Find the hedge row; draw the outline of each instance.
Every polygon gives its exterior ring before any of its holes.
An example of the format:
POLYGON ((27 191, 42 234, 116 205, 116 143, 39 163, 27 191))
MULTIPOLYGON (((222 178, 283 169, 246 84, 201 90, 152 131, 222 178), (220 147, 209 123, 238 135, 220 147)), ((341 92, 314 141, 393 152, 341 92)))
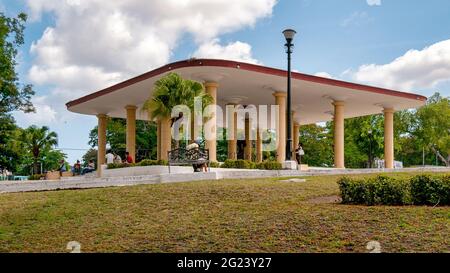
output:
POLYGON ((45 174, 35 174, 28 176, 28 180, 40 180, 45 178, 45 174))
POLYGON ((381 176, 363 179, 353 179, 346 177, 341 178, 338 182, 342 199, 344 204, 375 205, 441 205, 443 206, 450 205, 450 176, 441 176, 420 175, 407 179, 403 179, 381 176))
POLYGON ((107 167, 109 169, 115 169, 132 167, 136 167, 153 166, 167 166, 168 164, 169 163, 165 160, 149 160, 147 159, 142 161, 138 163, 130 163, 132 164, 126 163, 116 163, 108 164, 107 167))
POLYGON ((265 161, 260 163, 256 163, 251 161, 245 160, 226 160, 221 166, 221 168, 240 169, 250 169, 271 170, 281 170, 282 168, 282 164, 274 161, 265 161))

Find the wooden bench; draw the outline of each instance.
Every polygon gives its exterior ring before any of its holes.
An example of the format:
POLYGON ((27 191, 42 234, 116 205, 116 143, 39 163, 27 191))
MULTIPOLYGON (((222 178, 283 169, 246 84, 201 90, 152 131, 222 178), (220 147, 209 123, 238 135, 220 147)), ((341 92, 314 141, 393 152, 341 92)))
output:
POLYGON ((210 163, 209 156, 209 149, 203 149, 199 148, 191 149, 180 148, 168 152, 168 163, 169 173, 171 173, 170 166, 181 166, 194 165, 207 164, 208 168, 208 171, 210 171, 209 164, 210 163))

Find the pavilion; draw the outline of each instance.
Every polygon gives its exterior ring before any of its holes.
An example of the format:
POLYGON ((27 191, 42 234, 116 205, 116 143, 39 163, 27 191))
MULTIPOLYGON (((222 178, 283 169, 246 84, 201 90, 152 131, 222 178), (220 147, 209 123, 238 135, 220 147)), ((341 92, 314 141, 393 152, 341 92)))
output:
MULTIPOLYGON (((227 105, 278 105, 280 113, 286 112, 286 91, 287 71, 279 69, 229 60, 201 59, 190 59, 169 64, 141 75, 72 101, 66 104, 69 111, 82 114, 98 116, 98 166, 104 164, 106 145, 106 129, 108 117, 123 118, 127 121, 126 144, 127 151, 135 158, 135 142, 136 120, 149 120, 148 114, 138 110, 151 94, 155 81, 170 72, 175 72, 183 77, 204 83, 205 89, 214 99, 215 104, 225 109, 227 105)), ((395 111, 422 107, 428 98, 413 93, 397 91, 293 72, 292 77, 293 137, 294 146, 299 143, 299 126, 332 120, 334 124, 334 158, 335 168, 345 168, 344 155, 344 119, 383 113, 385 121, 384 144, 385 167, 389 169, 394 167, 394 115, 395 111)), ((158 120, 158 159, 166 159, 171 146, 170 124, 158 120)), ((286 114, 280 114, 278 118, 277 133, 278 142, 277 153, 277 160, 282 163, 285 159, 286 127, 286 114)), ((210 161, 216 161, 216 151, 217 141, 207 139, 206 148, 210 150, 210 161)), ((236 140, 228 140, 228 158, 236 160, 237 152, 236 140)), ((262 144, 258 131, 256 143, 256 161, 263 161, 262 144)), ((245 157, 251 159, 251 148, 246 148, 245 157)))

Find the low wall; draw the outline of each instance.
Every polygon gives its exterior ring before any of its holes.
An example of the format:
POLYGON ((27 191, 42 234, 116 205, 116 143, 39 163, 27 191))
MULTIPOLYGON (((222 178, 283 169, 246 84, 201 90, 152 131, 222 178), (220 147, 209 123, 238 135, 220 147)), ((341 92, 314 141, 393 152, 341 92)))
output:
MULTIPOLYGON (((162 175, 169 174, 169 170, 168 166, 153 166, 133 167, 113 169, 107 169, 106 165, 102 165, 101 178, 116 177, 141 176, 150 175, 162 175)), ((193 168, 189 166, 170 166, 170 175, 181 174, 193 174, 194 172, 193 168)), ((227 173, 240 172, 244 171, 247 172, 256 172, 260 170, 248 170, 234 169, 230 169, 210 168, 211 172, 227 173)))
POLYGON ((13 192, 40 191, 64 189, 98 188, 103 187, 130 186, 136 185, 200 181, 211 181, 225 179, 251 179, 266 178, 289 177, 303 177, 319 175, 338 175, 361 174, 403 172, 407 173, 440 172, 450 172, 450 168, 419 168, 388 170, 356 170, 346 169, 342 170, 328 169, 312 169, 307 172, 301 172, 293 170, 270 171, 252 170, 218 169, 213 169, 208 173, 194 173, 191 167, 174 167, 171 174, 168 173, 168 168, 163 166, 149 166, 147 167, 138 167, 108 170, 104 170, 109 177, 89 177, 81 176, 65 178, 61 180, 35 181, 4 181, 0 182, 0 193, 13 192), (147 173, 140 175, 126 175, 130 173, 141 173, 143 172, 147 173))
MULTIPOLYGON (((102 177, 120 177, 133 176, 154 175, 169 174, 168 166, 155 166, 133 167, 113 169, 108 169, 102 166, 102 177)), ((193 167, 174 166, 170 166, 171 174, 193 173, 193 167)))

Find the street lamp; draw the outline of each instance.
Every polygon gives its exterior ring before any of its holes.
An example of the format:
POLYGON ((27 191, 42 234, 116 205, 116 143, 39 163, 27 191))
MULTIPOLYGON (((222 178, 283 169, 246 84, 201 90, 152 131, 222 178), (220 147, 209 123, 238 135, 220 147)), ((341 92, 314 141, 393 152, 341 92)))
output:
POLYGON ((369 140, 369 167, 371 170, 372 166, 372 160, 373 162, 372 155, 372 133, 373 133, 371 129, 370 128, 368 132, 369 140))
POLYGON ((292 154, 291 149, 292 144, 291 123, 291 60, 292 48, 295 46, 292 42, 295 35, 296 31, 292 29, 287 29, 283 31, 286 42, 285 46, 288 59, 288 64, 287 97, 287 130, 286 153, 286 161, 291 161, 292 154))

